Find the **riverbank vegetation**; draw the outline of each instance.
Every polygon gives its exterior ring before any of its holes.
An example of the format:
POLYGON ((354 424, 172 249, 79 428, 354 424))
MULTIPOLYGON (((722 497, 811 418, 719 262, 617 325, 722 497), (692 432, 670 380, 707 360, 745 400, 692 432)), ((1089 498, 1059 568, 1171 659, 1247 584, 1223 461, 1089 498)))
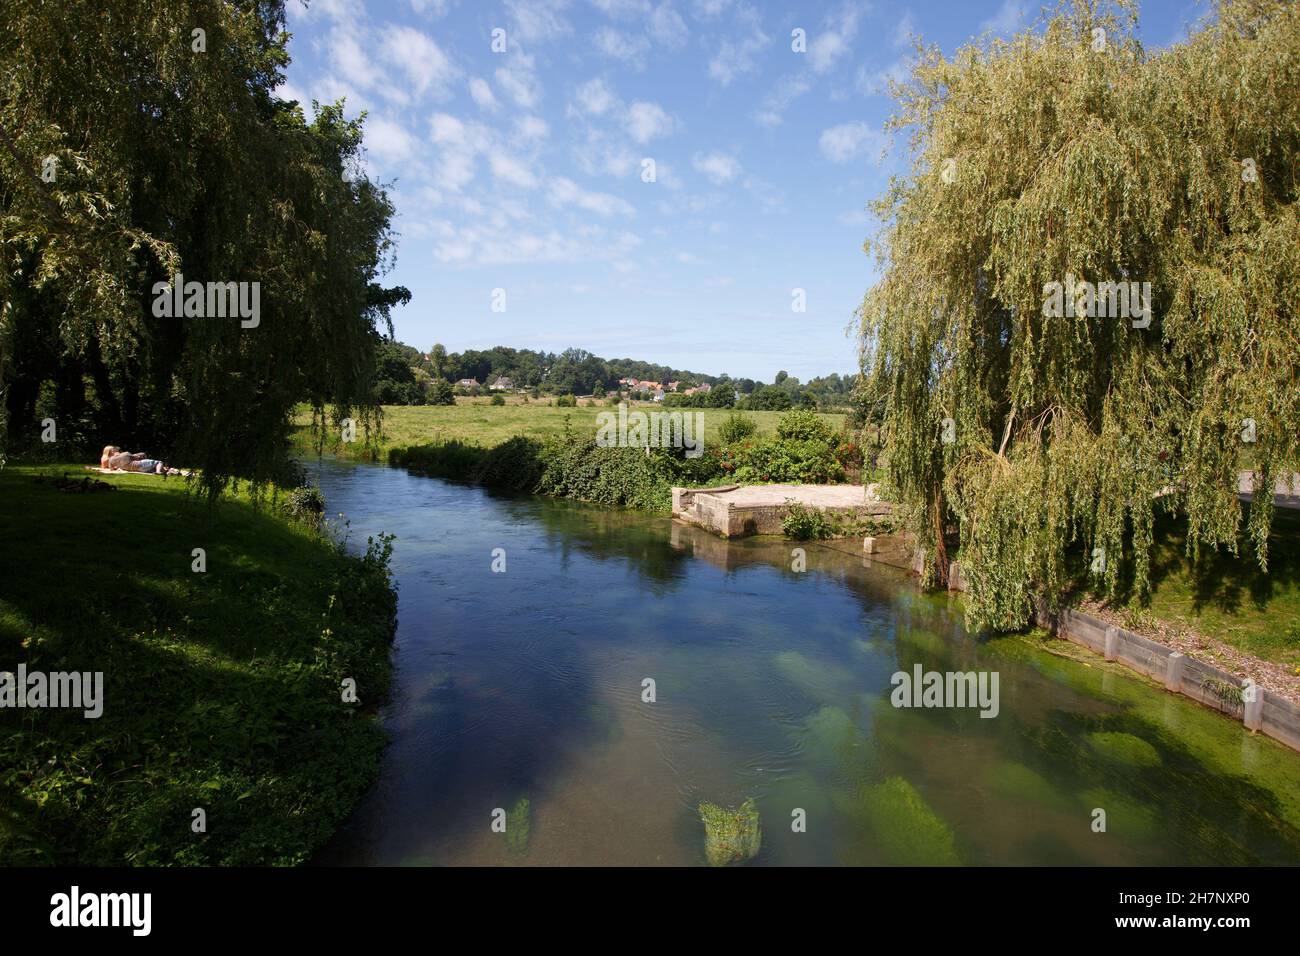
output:
POLYGON ((1138 41, 1134 2, 1066 3, 1011 41, 987 37, 947 58, 936 48, 924 48, 890 127, 913 137, 914 165, 874 206, 884 227, 873 245, 883 275, 860 306, 867 408, 883 431, 889 479, 927 556, 927 577, 945 579, 950 548, 960 547, 970 627, 1023 628, 1036 592, 1058 606, 1081 573, 1105 596, 1147 603, 1158 588, 1157 523, 1170 519, 1190 560, 1252 561, 1259 575, 1275 579, 1273 484, 1300 461, 1300 347, 1293 319, 1300 283, 1300 7, 1271 0, 1223 0, 1188 41, 1152 52, 1138 41), (1238 468, 1249 460, 1265 493, 1245 512, 1237 496, 1238 468))
MULTIPOLYGON (((771 434, 765 434, 754 420, 735 412, 721 413, 713 435, 732 438, 729 442, 709 439, 707 412, 703 446, 699 455, 687 456, 685 447, 602 447, 597 441, 596 409, 581 409, 590 413, 590 428, 575 426, 568 413, 561 420, 559 431, 515 436, 490 447, 457 438, 388 449, 388 463, 440 477, 470 482, 509 491, 537 493, 607 505, 664 513, 670 511, 672 487, 732 483, 800 482, 821 484, 860 480, 863 472, 863 455, 854 433, 836 430, 824 415, 797 409, 775 417, 771 434)), ((503 410, 489 407, 485 411, 489 417, 503 410)))
POLYGON ((0 658, 6 670, 102 672, 102 716, 89 720, 80 710, 0 709, 0 856, 7 864, 116 865, 256 865, 300 863, 336 829, 377 773, 384 735, 373 713, 388 689, 396 603, 388 569, 389 541, 374 541, 357 557, 319 530, 319 511, 311 500, 264 498, 256 505, 242 486, 212 510, 177 480, 123 474, 102 480, 113 489, 86 495, 35 480, 70 468, 6 467, 0 474, 0 550, 10 558, 0 581, 0 658), (354 680, 358 704, 345 701, 342 686, 354 680))

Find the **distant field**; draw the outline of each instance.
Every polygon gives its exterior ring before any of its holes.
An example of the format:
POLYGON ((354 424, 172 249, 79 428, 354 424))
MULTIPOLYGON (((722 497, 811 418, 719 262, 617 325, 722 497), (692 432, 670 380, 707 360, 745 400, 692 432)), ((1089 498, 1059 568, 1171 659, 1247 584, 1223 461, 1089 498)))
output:
MULTIPOLYGON (((584 429, 594 435, 599 411, 617 412, 616 406, 601 405, 589 407, 581 399, 577 408, 552 407, 548 399, 530 400, 526 405, 515 395, 505 406, 491 406, 487 397, 458 397, 456 406, 383 406, 382 434, 367 449, 359 432, 355 445, 326 442, 326 450, 350 457, 385 458, 388 448, 456 440, 489 448, 518 435, 541 438, 562 433, 567 416, 574 431, 584 429)), ((699 412, 703 415, 705 443, 712 441, 710 434, 731 412, 727 409, 667 409, 655 402, 632 402, 629 408, 645 411, 664 411, 699 412)), ((302 454, 311 451, 310 412, 301 408, 295 419, 295 443, 302 454)), ((741 412, 756 421, 760 435, 772 434, 782 413, 773 411, 741 412)), ((845 414, 822 414, 823 418, 836 429, 842 427, 845 414)))

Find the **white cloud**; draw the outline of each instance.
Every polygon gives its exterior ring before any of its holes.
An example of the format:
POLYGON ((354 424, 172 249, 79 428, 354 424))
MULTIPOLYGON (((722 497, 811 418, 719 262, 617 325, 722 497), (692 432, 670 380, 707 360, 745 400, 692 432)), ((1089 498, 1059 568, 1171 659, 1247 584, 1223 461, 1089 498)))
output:
POLYGON ((649 25, 650 34, 656 41, 668 47, 675 48, 682 46, 687 41, 689 33, 685 23, 670 3, 665 2, 656 7, 650 16, 649 25))
POLYGON ((607 58, 615 59, 628 64, 636 69, 644 68, 644 59, 650 45, 649 41, 642 36, 629 35, 609 27, 602 27, 595 35, 594 44, 597 51, 607 58))
POLYGON ((616 215, 633 216, 635 211, 631 205, 619 197, 610 194, 587 191, 568 178, 560 177, 552 182, 549 191, 549 198, 553 205, 577 207, 604 217, 616 215))
POLYGON ((675 127, 675 122, 658 104, 651 102, 639 101, 633 103, 628 109, 625 122, 628 133, 638 144, 643 144, 656 137, 670 134, 675 127))
POLYGON ((525 116, 518 119, 515 125, 517 133, 522 140, 529 141, 543 139, 549 134, 549 125, 542 119, 535 116, 525 116))
POLYGON ((591 115, 602 115, 617 103, 617 98, 604 82, 598 78, 594 78, 578 88, 575 93, 575 101, 578 107, 585 113, 591 115))
POLYGON ((756 11, 748 7, 741 7, 737 13, 735 31, 742 34, 739 40, 733 40, 731 32, 718 44, 717 53, 709 64, 709 75, 726 87, 737 78, 752 71, 755 67, 755 56, 769 44, 770 38, 762 31, 760 19, 756 11))
POLYGON ((808 92, 812 86, 812 81, 804 75, 794 74, 780 79, 776 86, 763 100, 755 116, 756 121, 765 126, 776 126, 783 122, 784 114, 794 100, 808 92))
POLYGON ((552 41, 569 34, 572 28, 561 13, 568 7, 568 0, 506 0, 506 6, 511 16, 511 25, 507 35, 527 43, 542 43, 552 41))
POLYGON ((485 129, 475 124, 466 124, 457 118, 445 113, 435 113, 431 120, 431 139, 438 149, 434 164, 433 181, 439 189, 454 193, 460 191, 474 179, 476 172, 476 155, 487 148, 490 136, 485 129))
POLYGON ((835 163, 845 163, 857 156, 868 148, 874 146, 879 147, 883 142, 882 135, 867 123, 858 121, 842 124, 829 128, 822 133, 819 142, 820 150, 826 158, 835 163))
POLYGON ((469 80, 469 88, 471 96, 477 105, 481 108, 491 111, 497 110, 499 105, 488 82, 482 78, 474 77, 469 80))
POLYGON ((408 160, 417 154, 419 140, 398 123, 384 117, 369 116, 366 121, 364 139, 367 150, 390 162, 400 162, 408 160))
POLYGON ((533 188, 537 183, 536 177, 524 162, 516 158, 501 152, 494 152, 489 158, 489 164, 495 179, 523 188, 533 188))
POLYGON ((534 61, 531 56, 520 54, 515 57, 511 63, 496 70, 495 75, 498 86, 519 106, 525 109, 531 109, 540 101, 542 93, 540 84, 534 72, 534 61))
POLYGON ((715 152, 708 154, 696 154, 692 161, 693 167, 712 181, 715 185, 723 185, 734 179, 741 171, 741 166, 735 158, 725 154, 715 152))
POLYGON ((833 69, 839 59, 851 49, 852 43, 856 36, 863 7, 856 4, 847 4, 839 10, 826 18, 824 28, 810 43, 808 53, 810 64, 815 72, 823 74, 833 69))
POLYGON ((448 57, 432 38, 418 30, 409 27, 389 25, 385 28, 381 38, 383 57, 403 72, 418 96, 431 90, 437 95, 445 95, 448 84, 454 78, 456 71, 448 57))
POLYGON ((445 219, 431 221, 428 228, 435 238, 434 257, 443 263, 466 265, 490 265, 532 263, 573 263, 616 262, 630 254, 641 242, 636 235, 626 231, 612 232, 600 228, 575 230, 575 234, 567 234, 555 229, 540 233, 512 225, 492 222, 454 223, 445 219))
POLYGON ((1012 33, 1025 22, 1027 15, 1027 3, 1023 0, 1003 0, 1002 5, 992 17, 981 22, 978 31, 982 33, 988 31, 999 34, 1008 34, 1012 33))
POLYGON ((370 88, 378 83, 380 76, 372 58, 365 53, 352 30, 341 28, 334 28, 330 33, 328 43, 329 55, 337 75, 343 81, 359 88, 370 88))

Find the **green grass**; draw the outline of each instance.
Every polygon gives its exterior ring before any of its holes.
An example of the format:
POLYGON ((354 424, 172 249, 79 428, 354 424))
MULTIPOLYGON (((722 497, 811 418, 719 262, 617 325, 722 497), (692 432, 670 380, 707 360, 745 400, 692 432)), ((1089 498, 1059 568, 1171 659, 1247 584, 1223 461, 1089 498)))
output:
MULTIPOLYGON (((576 408, 553 407, 547 404, 550 399, 531 400, 525 405, 518 396, 512 396, 505 406, 491 406, 487 397, 458 397, 456 406, 383 406, 382 433, 367 447, 360 431, 356 444, 345 444, 332 440, 326 443, 326 450, 342 456, 386 460, 388 449, 438 443, 454 440, 482 447, 492 447, 518 435, 539 439, 562 434, 567 416, 574 431, 585 429, 594 436, 597 426, 597 415, 602 411, 618 412, 616 406, 601 405, 589 407, 582 400, 576 408)), ((727 409, 672 409, 655 402, 635 402, 629 408, 647 411, 703 412, 706 447, 714 441, 713 429, 719 428, 731 411, 727 409)), ((310 425, 310 412, 301 408, 295 419, 295 444, 300 455, 314 455, 310 425)), ((757 423, 759 435, 773 435, 782 411, 743 412, 757 423)), ((842 414, 823 414, 823 418, 835 429, 839 430, 846 416, 842 414)))
POLYGON ((260 510, 239 494, 210 510, 177 479, 122 475, 108 478, 115 491, 71 494, 33 480, 38 473, 83 473, 79 467, 10 467, 0 472, 0 670, 103 671, 105 687, 102 718, 86 720, 80 711, 0 709, 0 859, 9 864, 290 864, 302 861, 330 835, 375 777, 384 739, 372 710, 386 692, 395 604, 381 547, 365 558, 349 557, 332 541, 266 502, 260 510), (339 686, 346 677, 355 679, 361 704, 344 704, 339 686), (206 549, 206 573, 192 571, 193 548, 206 549), (194 833, 193 809, 206 811, 207 833, 194 833))
POLYGON ((1158 620, 1185 627, 1218 639, 1243 652, 1300 668, 1300 511, 1276 509, 1269 541, 1269 572, 1265 575, 1242 541, 1238 543, 1239 555, 1203 550, 1199 567, 1185 555, 1185 538, 1173 520, 1163 516, 1157 523, 1157 536, 1152 562, 1153 591, 1148 612, 1158 620))

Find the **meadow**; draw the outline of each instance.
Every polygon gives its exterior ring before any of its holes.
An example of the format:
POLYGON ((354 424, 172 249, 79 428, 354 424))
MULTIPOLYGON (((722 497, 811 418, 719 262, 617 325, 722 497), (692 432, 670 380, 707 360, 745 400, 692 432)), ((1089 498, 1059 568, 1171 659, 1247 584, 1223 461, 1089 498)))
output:
MULTIPOLYGON (((590 404, 580 398, 578 407, 556 407, 549 398, 526 401, 518 395, 509 397, 505 406, 491 406, 489 397, 458 397, 454 406, 384 406, 380 433, 367 439, 359 429, 356 443, 345 444, 332 435, 324 450, 344 457, 386 461, 388 449, 454 441, 487 448, 521 436, 538 440, 562 434, 567 421, 574 431, 595 435, 600 411, 617 412, 616 405, 590 404)), ((712 433, 732 412, 728 409, 666 409, 656 402, 630 402, 630 410, 698 412, 704 415, 705 447, 713 443, 712 433)), ((310 411, 300 406, 295 415, 294 445, 299 455, 314 455, 310 411)), ((781 411, 749 411, 740 413, 756 422, 758 436, 773 436, 781 411)), ((835 430, 840 430, 847 416, 829 412, 820 416, 835 430)))

